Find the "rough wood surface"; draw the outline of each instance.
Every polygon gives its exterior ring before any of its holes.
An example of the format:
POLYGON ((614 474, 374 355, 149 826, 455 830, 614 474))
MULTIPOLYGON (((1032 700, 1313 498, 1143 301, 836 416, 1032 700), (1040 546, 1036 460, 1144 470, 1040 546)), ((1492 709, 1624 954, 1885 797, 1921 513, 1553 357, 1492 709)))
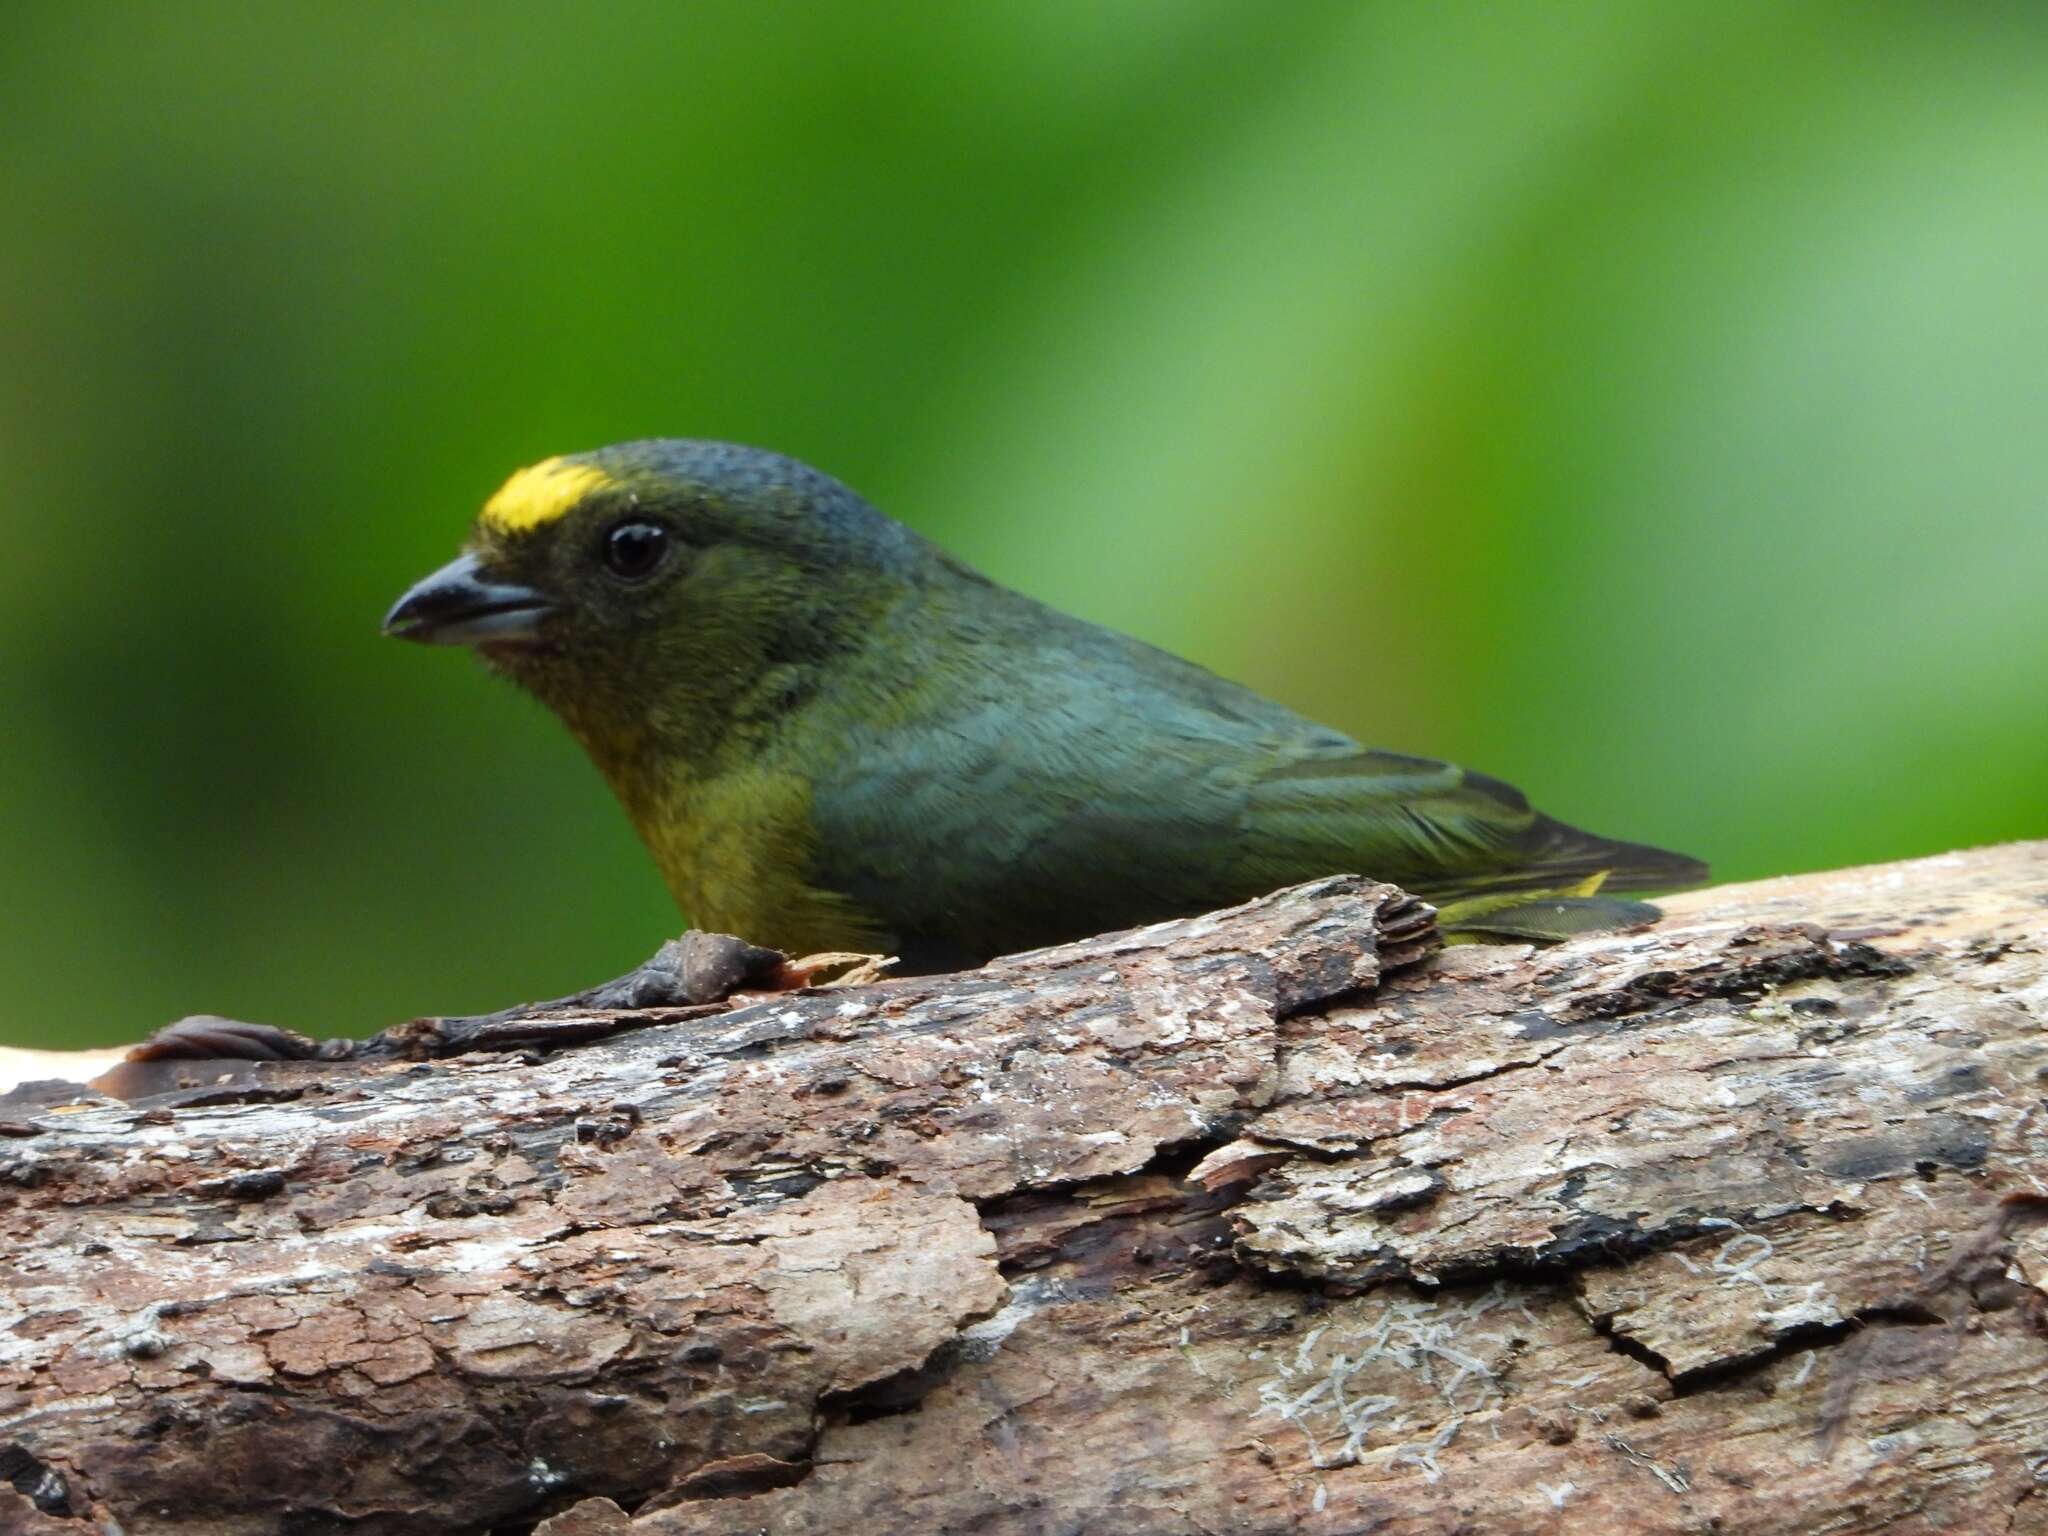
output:
POLYGON ((686 1012, 544 1058, 270 1065, 154 1103, 0 1101, 0 1532, 540 1532, 550 1536, 982 1531, 999 1533, 2048 1532, 2048 1183, 2048 843, 1694 894, 1655 928, 1557 947, 1426 949, 1410 902, 1383 886, 1328 880, 1215 916, 997 963, 984 971, 686 1012))

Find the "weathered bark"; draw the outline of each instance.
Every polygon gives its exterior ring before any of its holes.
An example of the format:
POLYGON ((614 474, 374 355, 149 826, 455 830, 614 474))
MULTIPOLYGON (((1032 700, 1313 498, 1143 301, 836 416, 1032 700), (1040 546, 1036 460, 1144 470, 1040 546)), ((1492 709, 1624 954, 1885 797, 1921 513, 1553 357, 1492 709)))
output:
POLYGON ((1012 960, 969 974, 803 994, 643 1026, 550 1056, 266 1066, 162 1104, 1 1110, 0 1530, 47 1533, 534 1531, 560 1536, 872 1532, 2048 1532, 2047 1222, 2048 843, 1690 895, 1656 928, 1551 949, 1458 947, 1423 960, 1411 903, 1385 887, 1329 880, 1214 916, 1012 960))

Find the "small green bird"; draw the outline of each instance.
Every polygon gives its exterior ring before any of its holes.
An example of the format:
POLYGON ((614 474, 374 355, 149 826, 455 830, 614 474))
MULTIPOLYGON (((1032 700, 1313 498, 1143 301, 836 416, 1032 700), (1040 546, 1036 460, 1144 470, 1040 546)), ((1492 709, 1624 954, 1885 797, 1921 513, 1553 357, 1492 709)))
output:
POLYGON ((898 954, 909 971, 974 965, 995 955, 1233 904, 1290 883, 1346 870, 1393 882, 1446 906, 1446 926, 1481 935, 1543 939, 1655 916, 1653 908, 1592 894, 1600 888, 1669 888, 1703 881, 1706 867, 1689 857, 1584 833, 1537 812, 1506 783, 1438 761, 1372 749, 1182 660, 998 586, 818 471, 778 454, 720 443, 657 439, 551 459, 515 474, 483 508, 467 553, 407 591, 384 620, 389 635, 470 647, 560 715, 616 792, 688 920, 796 954, 839 949, 898 954))

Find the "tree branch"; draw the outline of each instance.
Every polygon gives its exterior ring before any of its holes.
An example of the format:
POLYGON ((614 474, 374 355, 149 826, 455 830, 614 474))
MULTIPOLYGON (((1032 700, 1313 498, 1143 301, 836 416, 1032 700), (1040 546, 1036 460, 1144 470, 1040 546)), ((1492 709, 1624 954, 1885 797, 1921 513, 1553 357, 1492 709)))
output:
POLYGON ((2048 1073, 2048 843, 1688 895, 1658 927, 1551 948, 1433 947, 1424 909, 1385 885, 1324 880, 1224 913, 1003 961, 974 973, 784 995, 722 1010, 583 1011, 615 1033, 554 1054, 245 1064, 140 1104, 31 1090, 1 1103, 0 1532, 541 1532, 549 1536, 959 1531, 1260 1532, 2048 1530, 2048 1421, 2043 1076, 2048 1073))

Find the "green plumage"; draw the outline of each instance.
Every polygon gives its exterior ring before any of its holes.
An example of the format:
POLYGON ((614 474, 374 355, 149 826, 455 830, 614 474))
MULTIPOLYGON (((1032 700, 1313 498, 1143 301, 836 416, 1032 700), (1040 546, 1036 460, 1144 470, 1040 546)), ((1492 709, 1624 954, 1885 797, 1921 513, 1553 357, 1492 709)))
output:
POLYGON ((1444 763, 1373 749, 1176 658, 992 584, 822 475, 783 457, 720 444, 662 441, 610 448, 565 461, 601 471, 605 482, 551 518, 510 531, 480 524, 475 565, 498 590, 537 594, 531 633, 475 639, 488 660, 558 711, 614 786, 690 921, 790 950, 886 949, 928 969, 1235 903, 1288 883, 1346 870, 1392 881, 1439 902, 1470 902, 1474 933, 1542 938, 1650 915, 1641 905, 1567 892, 1604 873, 1609 889, 1673 888, 1705 877, 1697 860, 1581 832, 1534 811, 1511 786, 1444 763), (655 569, 623 578, 609 569, 624 524, 662 531, 655 569))

